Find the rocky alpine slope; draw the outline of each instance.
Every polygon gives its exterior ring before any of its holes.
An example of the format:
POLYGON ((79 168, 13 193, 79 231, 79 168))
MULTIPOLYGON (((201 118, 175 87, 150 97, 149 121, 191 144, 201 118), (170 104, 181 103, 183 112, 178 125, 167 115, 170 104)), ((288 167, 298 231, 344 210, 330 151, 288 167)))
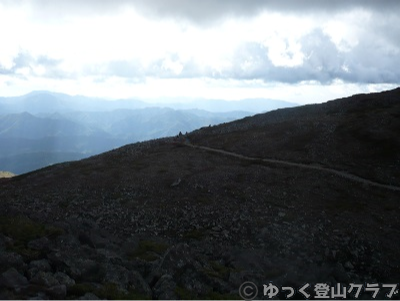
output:
MULTIPOLYGON (((400 181, 399 131, 400 127, 400 89, 381 93, 355 96, 326 103, 276 111, 217 126, 204 128, 182 137, 172 137, 133 144, 84 160, 60 164, 8 179, 0 179, 0 299, 30 298, 77 299, 240 299, 238 291, 243 281, 253 281, 259 288, 258 298, 264 298, 261 285, 270 283, 298 288, 307 283, 325 282, 332 286, 338 283, 398 283, 400 260, 400 220, 398 215, 400 194, 399 190, 382 188, 355 181, 325 171, 264 162, 263 157, 335 169, 395 187, 400 181), (261 160, 251 160, 193 147, 201 145, 261 160)), ((371 298, 371 292, 363 292, 359 298, 371 298)), ((377 298, 385 298, 383 290, 377 298)))

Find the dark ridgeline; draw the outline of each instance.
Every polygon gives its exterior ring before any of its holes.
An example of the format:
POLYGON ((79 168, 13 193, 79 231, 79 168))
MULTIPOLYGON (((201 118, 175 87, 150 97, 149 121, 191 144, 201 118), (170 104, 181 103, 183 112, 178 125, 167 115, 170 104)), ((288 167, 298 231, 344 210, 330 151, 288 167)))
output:
MULTIPOLYGON (((239 298, 239 287, 245 281, 251 281, 259 286, 259 299, 263 297, 262 285, 271 281, 278 286, 293 286, 296 290, 308 282, 308 293, 314 294, 313 285, 319 283, 335 284, 397 283, 400 260, 399 236, 400 156, 400 89, 385 92, 353 96, 321 104, 278 110, 218 126, 206 127, 187 134, 184 142, 173 137, 132 144, 80 161, 60 164, 9 179, 0 179, 0 295, 0 299, 33 297, 46 298, 141 298, 174 299, 239 298)), ((361 291, 360 299, 371 298, 372 292, 361 291)), ((383 298, 389 289, 381 290, 377 298, 383 298)))

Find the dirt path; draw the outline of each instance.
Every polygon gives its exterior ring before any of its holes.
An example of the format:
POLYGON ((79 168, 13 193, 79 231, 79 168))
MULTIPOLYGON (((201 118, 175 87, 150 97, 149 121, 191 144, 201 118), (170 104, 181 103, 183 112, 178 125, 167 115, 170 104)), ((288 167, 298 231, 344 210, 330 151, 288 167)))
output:
POLYGON ((258 158, 250 157, 235 153, 219 149, 202 146, 193 145, 188 143, 184 143, 184 145, 194 148, 225 155, 251 161, 257 161, 261 162, 277 164, 300 168, 316 170, 326 172, 340 176, 353 181, 368 185, 395 191, 400 191, 400 186, 389 185, 383 184, 366 179, 346 172, 325 167, 315 165, 311 165, 281 160, 262 158, 258 158))

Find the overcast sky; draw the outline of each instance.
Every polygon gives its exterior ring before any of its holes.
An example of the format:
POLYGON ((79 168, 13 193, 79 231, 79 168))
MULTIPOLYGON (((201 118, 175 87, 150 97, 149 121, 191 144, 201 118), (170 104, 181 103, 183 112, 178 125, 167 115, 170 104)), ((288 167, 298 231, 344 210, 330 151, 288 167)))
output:
POLYGON ((198 97, 228 99, 238 99, 260 97, 294 101, 299 103, 318 102, 362 92, 380 91, 400 86, 400 0, 329 1, 315 0, 307 1, 225 0, 0 0, 0 96, 19 95, 35 90, 48 90, 70 94, 116 98, 198 97))

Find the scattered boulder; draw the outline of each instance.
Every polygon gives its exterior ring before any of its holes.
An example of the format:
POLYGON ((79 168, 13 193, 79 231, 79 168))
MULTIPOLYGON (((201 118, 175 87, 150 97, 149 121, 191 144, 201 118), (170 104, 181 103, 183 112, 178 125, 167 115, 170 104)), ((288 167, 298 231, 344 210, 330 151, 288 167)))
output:
POLYGON ((96 295, 90 292, 86 293, 83 297, 82 295, 78 300, 100 300, 96 295))
POLYGON ((12 245, 13 241, 12 239, 0 233, 0 251, 4 251, 7 247, 8 246, 12 245))
POLYGON ((45 294, 47 293, 42 292, 38 292, 33 296, 29 297, 28 300, 47 300, 48 298, 49 297, 45 294))
POLYGON ((16 290, 20 288, 28 285, 29 283, 26 277, 22 275, 19 271, 14 268, 10 268, 5 272, 2 273, 0 277, 0 287, 8 288, 11 289, 16 290))
POLYGON ((96 247, 91 238, 88 234, 84 233, 80 233, 78 237, 79 240, 82 245, 88 245, 90 247, 95 249, 96 247))
POLYGON ((5 271, 10 268, 14 268, 20 272, 23 273, 26 269, 27 266, 24 261, 22 256, 16 253, 10 252, 0 251, 0 272, 5 271))
POLYGON ((181 178, 179 178, 173 182, 170 186, 170 187, 174 187, 178 186, 181 182, 181 178))
POLYGON ((46 272, 40 271, 29 281, 33 284, 35 284, 43 286, 50 287, 54 286, 59 285, 59 282, 58 281, 51 272, 46 272))
MULTIPOLYGON (((8 290, 0 290, 0 300, 9 300, 16 299, 16 297, 13 292, 12 292, 8 290)), ((42 299, 44 298, 40 299, 40 300, 44 300, 42 299)))
POLYGON ((41 251, 45 251, 49 249, 50 243, 50 242, 47 237, 43 237, 33 240, 29 241, 27 246, 31 249, 34 250, 41 251))
POLYGON ((34 268, 38 270, 38 271, 49 272, 52 270, 51 266, 48 261, 49 260, 43 259, 39 260, 30 261, 29 266, 30 269, 34 268))
POLYGON ((96 261, 91 259, 77 258, 68 258, 64 260, 68 268, 68 273, 74 280, 79 281, 96 282, 100 282, 103 280, 105 272, 104 267, 100 263, 96 261))
POLYGON ((178 299, 178 297, 175 292, 177 284, 174 281, 172 276, 168 274, 165 274, 159 279, 153 288, 153 298, 155 299, 168 300, 174 300, 178 299))
POLYGON ((62 284, 60 285, 56 285, 51 287, 46 290, 46 292, 51 298, 58 299, 65 299, 65 298, 67 294, 67 290, 66 285, 62 284))
POLYGON ((75 285, 75 280, 71 278, 66 274, 62 272, 57 272, 54 274, 54 278, 62 285, 66 285, 66 287, 69 287, 75 285))
POLYGON ((134 291, 143 294, 151 296, 151 290, 148 284, 138 272, 130 270, 122 266, 109 264, 106 267, 106 273, 104 278, 104 282, 108 282, 117 284, 121 289, 129 291, 134 291))

